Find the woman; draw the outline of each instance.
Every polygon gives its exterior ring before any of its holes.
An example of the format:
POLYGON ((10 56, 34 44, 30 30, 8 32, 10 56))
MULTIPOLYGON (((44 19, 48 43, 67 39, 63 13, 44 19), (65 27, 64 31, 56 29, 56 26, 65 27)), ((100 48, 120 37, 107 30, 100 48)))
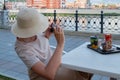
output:
POLYGON ((65 38, 64 37, 64 33, 60 26, 58 24, 55 28, 54 26, 54 32, 50 32, 51 28, 48 23, 48 19, 44 16, 36 11, 35 9, 31 8, 23 8, 25 9, 21 9, 17 15, 17 19, 14 25, 13 25, 11 30, 12 32, 16 37, 16 41, 15 48, 16 52, 18 55, 28 68, 28 69, 30 80, 89 80, 91 76, 90 75, 90 74, 82 72, 79 72, 67 69, 67 68, 60 67, 61 60, 63 48, 64 48, 64 42, 65 38), (50 48, 48 40, 52 33, 53 33, 57 42, 56 48, 53 54, 50 48))

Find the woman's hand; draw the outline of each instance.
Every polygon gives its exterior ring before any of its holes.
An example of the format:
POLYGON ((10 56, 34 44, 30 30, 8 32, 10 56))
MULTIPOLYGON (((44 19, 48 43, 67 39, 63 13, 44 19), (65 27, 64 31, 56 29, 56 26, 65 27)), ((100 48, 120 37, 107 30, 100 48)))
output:
POLYGON ((60 46, 64 46, 65 36, 64 38, 64 33, 63 29, 59 26, 55 27, 54 28, 54 34, 58 45, 60 46))
POLYGON ((52 34, 51 29, 51 28, 50 24, 48 28, 45 32, 45 37, 49 39, 52 34))

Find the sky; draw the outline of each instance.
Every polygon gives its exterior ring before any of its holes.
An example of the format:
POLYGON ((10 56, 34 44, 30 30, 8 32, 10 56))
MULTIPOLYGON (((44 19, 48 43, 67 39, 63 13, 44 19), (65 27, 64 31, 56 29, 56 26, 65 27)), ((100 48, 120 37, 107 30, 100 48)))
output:
MULTIPOLYGON (((90 0, 90 1, 92 4, 97 3, 107 3, 105 4, 112 3, 120 3, 120 0, 90 0)), ((69 2, 74 2, 76 0, 66 0, 69 2)))

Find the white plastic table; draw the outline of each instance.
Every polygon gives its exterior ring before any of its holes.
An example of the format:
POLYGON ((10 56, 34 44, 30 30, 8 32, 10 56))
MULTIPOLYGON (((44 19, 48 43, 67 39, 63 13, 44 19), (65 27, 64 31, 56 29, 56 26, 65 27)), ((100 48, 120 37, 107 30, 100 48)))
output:
POLYGON ((119 80, 120 80, 120 53, 105 55, 99 53, 92 50, 88 48, 87 49, 87 44, 89 44, 89 42, 88 42, 84 43, 85 44, 79 46, 71 51, 64 55, 63 54, 62 61, 62 66, 67 67, 67 68, 79 71, 81 71, 97 74, 107 76, 117 78, 119 80))

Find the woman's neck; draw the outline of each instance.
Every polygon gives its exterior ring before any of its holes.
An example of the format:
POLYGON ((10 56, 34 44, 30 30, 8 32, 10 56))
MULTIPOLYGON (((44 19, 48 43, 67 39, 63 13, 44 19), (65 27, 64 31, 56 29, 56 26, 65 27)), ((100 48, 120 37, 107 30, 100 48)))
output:
POLYGON ((18 39, 19 41, 27 43, 35 41, 37 38, 36 34, 35 36, 34 36, 27 38, 21 38, 17 37, 17 41, 18 39))

